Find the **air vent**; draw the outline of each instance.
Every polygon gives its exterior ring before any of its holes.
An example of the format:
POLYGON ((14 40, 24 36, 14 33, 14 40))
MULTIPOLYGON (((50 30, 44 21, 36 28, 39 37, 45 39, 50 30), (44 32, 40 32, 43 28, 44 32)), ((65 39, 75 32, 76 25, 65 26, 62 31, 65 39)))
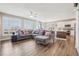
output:
POLYGON ((78 5, 78 3, 74 3, 74 7, 77 7, 78 5))

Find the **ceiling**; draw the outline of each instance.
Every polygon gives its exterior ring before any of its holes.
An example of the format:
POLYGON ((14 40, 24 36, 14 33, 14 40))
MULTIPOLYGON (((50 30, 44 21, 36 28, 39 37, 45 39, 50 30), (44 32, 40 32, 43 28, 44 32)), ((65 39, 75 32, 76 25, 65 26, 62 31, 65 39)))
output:
POLYGON ((61 20, 75 18, 75 11, 74 8, 75 10, 74 5, 73 3, 11 3, 13 4, 9 3, 3 3, 1 4, 0 2, 0 11, 3 12, 10 14, 24 17, 39 21, 46 22, 56 21, 61 20))

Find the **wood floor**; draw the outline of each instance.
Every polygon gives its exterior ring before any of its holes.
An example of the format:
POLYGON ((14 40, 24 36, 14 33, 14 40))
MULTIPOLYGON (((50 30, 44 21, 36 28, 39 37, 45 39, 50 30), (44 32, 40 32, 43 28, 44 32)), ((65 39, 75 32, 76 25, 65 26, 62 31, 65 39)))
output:
POLYGON ((1 42, 0 47, 0 55, 3 56, 77 56, 78 55, 76 50, 74 46, 74 41, 71 37, 71 39, 65 40, 55 40, 57 41, 53 44, 52 42, 46 46, 41 45, 37 45, 33 39, 23 40, 25 41, 20 41, 16 43, 11 43, 11 41, 7 41, 1 42))

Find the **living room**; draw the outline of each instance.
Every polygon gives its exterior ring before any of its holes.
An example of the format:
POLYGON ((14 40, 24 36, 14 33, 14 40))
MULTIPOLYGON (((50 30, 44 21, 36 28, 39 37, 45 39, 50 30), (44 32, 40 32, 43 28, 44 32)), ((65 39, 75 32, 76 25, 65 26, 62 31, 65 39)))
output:
POLYGON ((22 3, 24 4, 20 3, 19 4, 17 3, 7 3, 7 4, 5 3, 1 4, 0 2, 0 53, 1 51, 0 55, 3 56, 56 56, 54 55, 59 56, 71 56, 69 55, 77 56, 78 54, 76 47, 75 49, 76 43, 76 8, 77 8, 76 4, 72 3, 49 3, 51 4, 47 3, 46 4, 40 3, 35 4, 31 3, 22 3))

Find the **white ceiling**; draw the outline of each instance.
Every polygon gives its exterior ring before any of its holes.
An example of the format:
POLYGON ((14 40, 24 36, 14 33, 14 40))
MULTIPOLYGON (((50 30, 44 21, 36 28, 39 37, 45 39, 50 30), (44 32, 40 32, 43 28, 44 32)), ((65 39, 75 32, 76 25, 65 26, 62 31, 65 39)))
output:
POLYGON ((60 20, 68 19, 75 18, 75 14, 74 7, 73 3, 42 3, 44 4, 38 3, 21 3, 17 4, 19 3, 15 4, 16 3, 12 4, 4 4, 6 3, 2 4, 0 2, 0 11, 11 14, 24 17, 29 18, 40 21, 44 22, 48 22, 60 20))

